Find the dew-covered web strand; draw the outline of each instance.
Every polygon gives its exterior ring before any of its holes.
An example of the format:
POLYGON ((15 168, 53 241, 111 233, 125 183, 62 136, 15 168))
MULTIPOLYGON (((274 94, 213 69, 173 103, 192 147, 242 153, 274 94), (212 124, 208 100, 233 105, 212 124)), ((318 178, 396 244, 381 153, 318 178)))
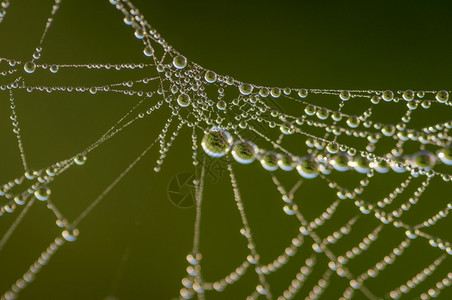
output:
MULTIPOLYGON (((330 282, 332 271, 349 279, 350 283, 343 295, 343 300, 353 297, 355 289, 359 289, 368 299, 377 299, 363 284, 376 269, 383 268, 392 255, 386 255, 384 260, 356 278, 342 265, 368 249, 361 246, 353 248, 353 255, 336 257, 327 246, 332 241, 336 241, 346 234, 359 216, 372 213, 381 223, 362 242, 369 247, 385 224, 390 224, 395 228, 405 228, 407 237, 394 251, 401 251, 410 245, 410 240, 419 236, 429 240, 430 246, 439 248, 451 254, 450 243, 431 236, 419 230, 422 226, 411 227, 398 220, 404 211, 415 205, 429 184, 431 177, 448 182, 452 179, 449 174, 437 172, 429 161, 433 153, 419 152, 414 163, 405 161, 394 167, 396 156, 378 156, 373 153, 377 144, 381 139, 379 131, 387 132, 398 141, 392 152, 403 154, 403 147, 406 140, 419 141, 419 150, 425 151, 425 144, 444 147, 435 159, 449 165, 451 160, 447 153, 451 140, 447 133, 451 126, 450 121, 431 125, 416 131, 406 128, 419 104, 426 110, 433 104, 451 106, 447 91, 404 91, 401 97, 390 91, 366 90, 294 89, 258 86, 238 81, 228 76, 218 75, 185 58, 164 41, 130 2, 110 0, 122 14, 126 24, 134 26, 136 38, 143 40, 144 56, 152 56, 153 64, 137 64, 105 65, 99 64, 51 65, 50 71, 55 74, 59 68, 116 69, 155 67, 159 76, 101 86, 74 87, 28 86, 19 76, 9 88, 13 112, 15 116, 12 88, 24 88, 30 92, 77 91, 88 95, 103 92, 143 97, 139 102, 93 144, 78 155, 57 163, 57 171, 39 170, 36 174, 48 173, 50 177, 40 177, 40 183, 32 188, 38 192, 71 166, 84 163, 85 155, 145 115, 140 113, 127 122, 123 123, 146 99, 158 94, 163 98, 148 110, 148 114, 157 110, 166 103, 180 122, 176 125, 176 129, 169 133, 175 118, 168 117, 160 136, 153 143, 160 142, 160 154, 155 171, 159 171, 166 155, 179 132, 185 125, 192 127, 193 163, 196 173, 198 141, 197 130, 214 143, 203 148, 207 154, 216 157, 227 155, 234 139, 244 140, 238 129, 252 131, 276 150, 289 157, 293 163, 307 163, 306 158, 299 158, 284 147, 286 134, 296 134, 305 137, 309 155, 308 165, 297 165, 297 171, 307 179, 318 176, 327 182, 341 200, 351 199, 359 211, 346 224, 323 239, 318 236, 315 229, 324 224, 327 215, 331 218, 340 202, 335 201, 314 221, 308 222, 292 201, 295 191, 301 184, 300 179, 288 194, 273 174, 272 178, 287 205, 282 208, 289 215, 295 215, 301 224, 300 231, 312 237, 315 252, 324 253, 329 260, 329 267, 308 294, 311 298, 320 297, 330 282), (377 202, 378 208, 358 197, 375 173, 386 173, 389 169, 409 171, 410 175, 399 187, 401 191, 411 182, 411 177, 426 176, 421 188, 411 199, 389 214, 380 209, 392 204, 395 197, 389 197, 377 202), (345 102, 359 97, 376 105, 381 101, 392 102, 407 101, 407 110, 401 121, 403 126, 385 125, 372 121, 373 105, 358 116, 341 113, 345 102), (361 180, 359 186, 351 192, 329 178, 328 168, 339 168, 331 162, 336 154, 346 155, 349 162, 344 169, 366 173, 367 179, 361 180), (266 102, 265 97, 285 99, 306 106, 302 118, 281 112, 267 115, 272 109, 266 102), (336 98, 340 98, 339 108, 335 111, 316 105, 304 100, 309 93, 336 98), (358 138, 366 138, 370 141, 364 151, 336 141, 342 133, 358 138), (132 83, 144 82, 159 80, 159 90, 148 92, 134 88, 132 83), (271 129, 278 127, 282 132, 276 142, 267 132, 256 129, 258 123, 266 125, 271 129), (207 83, 218 88, 217 105, 202 88, 207 83), (175 99, 179 89, 165 89, 168 83, 180 88, 178 93, 187 93, 188 88, 191 99, 175 99), (321 128, 326 131, 318 136, 289 122, 314 128, 321 128), (239 96, 231 102, 226 96, 232 88, 240 91, 239 96), (356 168, 356 157, 369 161, 370 166, 356 168), (163 47, 164 51, 160 59, 155 55, 152 44, 163 47), (236 122, 231 122, 233 115, 226 113, 229 108, 237 107, 236 122), (324 120, 332 115, 339 116, 330 123, 324 120), (347 119, 347 125, 338 125, 340 119, 347 119), (292 97, 291 92, 298 92, 300 99, 292 97), (437 97, 433 100, 423 99, 426 95, 437 97), (190 108, 185 117, 181 108, 190 108), (215 130, 210 129, 214 124, 218 126, 215 130), (256 96, 258 100, 247 100, 256 96), (335 263, 343 261, 340 267, 335 263), (226 142, 221 137, 229 137, 226 142), (380 166, 385 163, 391 167, 380 166)), ((202 188, 205 165, 204 159, 201 174, 201 182, 197 181, 195 196, 197 205, 194 230, 193 253, 187 256, 194 283, 184 277, 181 293, 182 298, 189 298, 196 294, 203 299, 204 289, 222 291, 227 285, 237 281, 250 265, 259 263, 258 254, 253 252, 254 244, 246 261, 228 276, 214 283, 202 282, 199 261, 201 257, 198 251, 202 188)), ((74 241, 78 233, 77 226, 150 149, 151 145, 96 199, 82 213, 72 224, 68 223, 50 199, 44 199, 63 229, 62 238, 56 239, 37 261, 35 271, 25 273, 22 279, 18 280, 3 298, 13 298, 40 269, 65 240, 74 241)), ((247 152, 242 153, 247 159, 238 162, 249 163, 257 159, 265 169, 272 171, 278 169, 292 170, 295 166, 273 161, 279 159, 280 153, 269 152, 248 142, 244 148, 252 152, 251 158, 247 152)), ((39 45, 34 53, 32 63, 24 65, 25 72, 33 73, 36 68, 46 69, 45 65, 35 63, 41 56, 43 42, 61 1, 55 1, 39 45)), ((270 286, 264 275, 270 269, 278 270, 279 264, 259 265, 257 269, 259 284, 250 299, 256 298, 261 294, 271 299, 270 286)), ((298 273, 296 279, 279 299, 292 298, 299 290, 311 268, 315 265, 315 254, 298 273)), ((244 228, 242 234, 250 241, 251 233, 244 212, 237 181, 229 162, 228 166, 236 203, 241 215, 244 228)), ((441 284, 421 295, 422 299, 436 295, 451 281, 445 276, 441 284)), ((450 202, 447 207, 422 223, 434 225, 439 220, 445 218, 450 208, 450 202)), ((14 68, 1 74, 8 77, 18 71, 15 65, 20 61, 5 60, 14 68)), ((285 250, 293 254, 303 243, 297 236, 294 244, 285 250)), ((28 171, 19 135, 18 142, 25 170, 28 171)), ((24 209, 11 228, 15 228, 28 210, 24 209)), ((401 296, 400 287, 389 294, 394 299, 401 296)), ((8 203, 1 210, 15 210, 8 203)))
MULTIPOLYGON (((299 221, 301 225, 306 232, 312 239, 316 243, 312 245, 319 253, 323 253, 327 256, 329 260, 333 262, 337 260, 336 256, 333 253, 327 246, 322 243, 322 239, 318 236, 314 230, 309 230, 310 225, 303 215, 301 213, 297 205, 292 202, 293 194, 287 194, 284 188, 278 180, 276 176, 272 175, 272 180, 281 194, 284 201, 291 205, 290 212, 285 211, 289 215, 295 215, 299 221)), ((358 287, 364 295, 369 299, 377 299, 377 297, 370 292, 364 285, 358 287)), ((342 274, 352 281, 353 276, 346 267, 342 267, 341 270, 342 274)))

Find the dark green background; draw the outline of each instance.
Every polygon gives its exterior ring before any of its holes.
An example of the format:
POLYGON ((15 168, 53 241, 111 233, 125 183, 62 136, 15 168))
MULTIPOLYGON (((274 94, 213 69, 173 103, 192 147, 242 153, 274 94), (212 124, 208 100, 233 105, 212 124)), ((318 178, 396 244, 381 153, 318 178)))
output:
MULTIPOLYGON (((332 2, 294 1, 142 1, 133 2, 166 40, 189 59, 221 74, 228 74, 239 80, 268 86, 352 89, 401 89, 450 90, 452 41, 451 6, 447 1, 332 2)), ((178 209, 167 198, 167 185, 179 172, 192 172, 190 131, 184 129, 168 156, 158 177, 152 170, 157 158, 157 147, 116 187, 80 226, 78 242, 64 246, 21 295, 21 299, 102 299, 109 295, 122 299, 170 299, 178 295, 186 265, 185 256, 191 251, 194 209, 178 209)), ((26 156, 31 167, 38 169, 72 156, 87 147, 138 102, 138 98, 107 94, 89 95, 77 93, 31 93, 16 91, 15 96, 26 156)), ((141 45, 122 21, 122 16, 106 1, 64 1, 45 41, 41 61, 47 63, 103 63, 146 62, 141 45)), ((86 166, 72 168, 51 185, 53 200, 70 221, 79 215, 157 135, 168 115, 168 110, 162 110, 158 115, 139 121, 89 155, 86 166)), ((204 255, 203 270, 206 280, 212 281, 221 278, 242 262, 247 254, 245 240, 237 231, 241 228, 227 174, 211 166, 214 176, 207 175, 202 222, 201 251, 204 255)), ((290 242, 299 226, 294 217, 284 215, 280 198, 268 175, 257 162, 249 166, 234 165, 251 225, 264 263, 272 261, 290 242)), ((24 272, 59 232, 49 211, 39 202, 34 205, 0 255, 0 290, 4 291, 24 272)), ((4 22, 0 27, 0 56, 28 61, 37 44, 53 3, 37 1, 13 1, 4 22)), ((430 247, 425 240, 417 239, 404 256, 375 280, 369 280, 368 286, 376 294, 381 296, 410 278, 442 253, 430 247)), ((60 70, 57 75, 39 70, 25 78, 29 84, 66 85, 100 84, 140 78, 145 72, 81 71, 60 70)), ((16 139, 11 130, 8 93, 0 91, 0 182, 4 183, 23 174, 16 139)), ((302 185, 295 198, 307 219, 312 220, 336 198, 320 179, 302 185)), ((450 200, 451 186, 435 180, 419 207, 406 217, 408 223, 415 224, 446 206, 450 200)), ((404 236, 403 232, 385 228, 375 246, 349 267, 354 274, 360 274, 388 253, 404 236)), ((284 269, 268 277, 275 295, 285 289, 311 250, 305 246, 284 269)), ((242 299, 253 291, 257 282, 255 274, 249 271, 241 281, 220 294, 207 294, 207 299, 242 299)), ((364 197, 373 203, 385 196, 407 176, 391 174, 378 177, 364 197)), ((352 246, 378 224, 374 217, 360 218, 358 232, 332 248, 337 254, 352 246)), ((319 231, 324 236, 335 230, 357 212, 350 201, 341 205, 334 220, 319 231)), ((420 126, 451 119, 451 109, 414 112, 420 126)), ((379 116, 387 122, 398 123, 401 105, 383 103, 379 116)), ((408 298, 427 290, 451 268, 449 257, 434 275, 408 298)), ((346 286, 347 282, 333 274, 333 283, 324 299, 337 299, 346 286)), ((451 241, 450 217, 428 231, 451 241)), ((319 267, 300 294, 304 297, 325 269, 325 259, 320 255, 319 267)), ((346 172, 332 177, 348 186, 354 187, 362 176, 346 172)), ((299 178, 295 171, 285 175, 278 171, 288 189, 299 178)), ((0 217, 1 231, 5 230, 17 214, 0 217)), ((143 111, 157 100, 153 98, 138 108, 143 111)), ((368 103, 349 104, 361 111, 368 103)), ((452 297, 449 288, 439 298, 452 297)), ((304 146, 300 138, 292 147, 304 146)))

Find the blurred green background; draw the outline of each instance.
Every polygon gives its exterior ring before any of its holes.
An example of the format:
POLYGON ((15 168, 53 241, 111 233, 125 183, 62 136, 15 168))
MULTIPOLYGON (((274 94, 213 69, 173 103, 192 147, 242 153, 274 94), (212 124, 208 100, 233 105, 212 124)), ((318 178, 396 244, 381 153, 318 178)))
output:
MULTIPOLYGON (((133 2, 165 39, 189 59, 220 74, 228 74, 239 80, 263 85, 313 88, 419 90, 450 90, 452 41, 451 5, 446 1, 327 2, 295 1, 141 1, 133 2)), ((21 299, 103 299, 108 296, 120 299, 171 299, 178 296, 187 263, 184 257, 191 251, 195 209, 175 207, 168 198, 168 185, 178 173, 192 174, 190 130, 185 128, 170 151, 159 175, 152 172, 159 153, 155 147, 79 226, 80 236, 76 242, 63 246, 30 286, 21 293, 21 299)), ((32 168, 39 169, 74 155, 89 146, 141 99, 116 94, 46 93, 15 91, 16 106, 27 160, 32 168)), ((134 38, 132 30, 123 24, 123 16, 105 0, 63 1, 43 46, 42 63, 103 63, 148 62, 142 52, 142 43, 134 38)), ((86 165, 72 168, 52 182, 52 199, 69 220, 73 220, 155 139, 170 113, 165 109, 136 123, 90 153, 86 165)), ((239 234, 240 225, 224 161, 209 161, 201 227, 202 268, 205 279, 211 281, 224 277, 243 261, 247 255, 245 239, 239 234)), ((298 233, 299 224, 294 217, 286 216, 282 210, 283 203, 267 172, 256 162, 249 166, 234 165, 249 220, 263 263, 273 261, 298 233)), ((59 233, 54 217, 41 202, 35 204, 0 254, 0 291, 7 290, 59 233)), ((12 1, 0 30, 0 56, 28 61, 37 46, 53 1, 18 1, 12 1)), ((443 253, 429 246, 426 240, 417 238, 412 247, 376 279, 367 280, 366 284, 376 295, 381 296, 408 280, 443 253)), ((87 71, 61 70, 56 74, 39 70, 25 78, 29 84, 56 85, 96 85, 141 78, 147 71, 87 71)), ((11 130, 8 92, 0 91, 0 182, 5 183, 23 174, 16 138, 11 130)), ((337 198, 322 180, 317 179, 304 183, 295 198, 306 218, 311 221, 337 198)), ((418 206, 403 218, 408 224, 417 224, 446 206, 451 199, 451 185, 435 179, 418 206)), ((403 232, 386 227, 373 247, 349 266, 353 274, 361 274, 381 259, 405 237, 403 232)), ((280 294, 289 284, 304 261, 313 251, 304 246, 288 265, 268 278, 274 295, 280 294)), ((390 174, 377 176, 362 198, 375 203, 394 189, 408 174, 390 174)), ((251 268, 244 278, 221 294, 206 293, 207 299, 243 299, 255 289, 257 278, 251 268)), ((359 218, 356 231, 332 248, 337 255, 352 247, 378 224, 373 216, 359 218)), ((334 218, 318 231, 323 238, 335 230, 358 212, 353 204, 348 202, 341 204, 334 218)), ((419 127, 451 119, 451 111, 434 107, 428 111, 416 111, 413 117, 419 127)), ((403 110, 402 104, 383 103, 379 107, 378 121, 397 123, 403 110)), ((452 268, 449 256, 433 276, 408 295, 409 300, 430 288, 452 268)), ((327 260, 320 254, 317 268, 299 295, 302 300, 324 272, 327 260)), ((348 283, 334 274, 332 282, 323 299, 338 299, 348 283)), ((450 217, 427 231, 433 235, 452 241, 450 217)), ((347 172, 330 176, 349 187, 354 187, 363 176, 347 172)), ((300 178, 295 171, 288 174, 276 171, 288 190, 300 178)), ((0 217, 0 230, 3 235, 17 213, 0 217)), ((345 110, 363 111, 369 104, 364 100, 345 105, 345 110)), ((290 146, 304 154, 304 139, 292 140, 290 146)), ((137 108, 142 112, 159 99, 154 97, 137 108)), ((297 116, 296 110, 280 102, 282 110, 297 116)), ((438 298, 451 299, 450 287, 438 298)), ((327 98, 322 101, 333 101, 332 108, 338 104, 337 99, 327 98)), ((422 179, 416 179, 410 191, 419 185, 422 179)), ((405 201, 410 197, 408 192, 397 201, 405 201)), ((358 291, 355 299, 366 299, 358 291)), ((1 78, 1 85, 9 79, 1 78)))

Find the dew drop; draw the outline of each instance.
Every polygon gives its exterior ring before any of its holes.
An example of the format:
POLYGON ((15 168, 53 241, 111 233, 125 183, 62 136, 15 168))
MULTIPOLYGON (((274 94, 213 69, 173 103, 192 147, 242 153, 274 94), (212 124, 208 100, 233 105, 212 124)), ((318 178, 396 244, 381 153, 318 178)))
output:
POLYGON ((354 128, 358 127, 358 126, 360 122, 359 118, 356 116, 350 116, 347 120, 346 122, 349 127, 354 128))
POLYGON ((350 99, 351 95, 352 94, 348 91, 341 91, 339 96, 342 101, 346 101, 350 99))
POLYGON ((314 105, 310 104, 308 104, 305 108, 305 112, 306 114, 311 116, 315 114, 316 112, 316 107, 314 105))
POLYGON ((74 157, 74 162, 78 165, 84 165, 87 159, 86 155, 82 153, 78 154, 74 157))
POLYGON ((40 186, 34 193, 34 195, 38 200, 42 201, 45 201, 49 199, 51 192, 51 191, 48 187, 44 186, 40 186))
POLYGON ((297 170, 301 176, 307 179, 311 179, 317 177, 319 170, 317 162, 311 157, 310 156, 306 156, 301 158, 297 166, 297 170))
POLYGON ((152 57, 154 52, 154 49, 150 46, 146 46, 143 50, 144 55, 148 57, 152 57))
POLYGON ((408 90, 404 91, 404 92, 402 96, 404 100, 408 101, 412 101, 414 99, 415 93, 411 90, 408 90))
POLYGON ((64 230, 62 233, 62 237, 67 241, 72 242, 76 240, 79 234, 79 233, 78 229, 74 229, 70 230, 64 230))
POLYGON ((349 168, 350 158, 347 154, 343 153, 344 154, 339 154, 333 157, 331 164, 332 164, 334 169, 341 172, 347 171, 349 168))
POLYGON ((184 56, 180 55, 178 55, 173 58, 173 65, 178 69, 184 69, 187 65, 187 60, 184 56))
POLYGON ((308 94, 308 90, 306 89, 300 89, 298 92, 298 96, 301 98, 306 98, 308 94))
POLYGON ((253 91, 253 87, 252 85, 247 83, 244 83, 240 85, 239 88, 240 93, 244 95, 249 95, 253 91))
POLYGON ((25 72, 30 73, 28 74, 34 73, 36 69, 36 64, 32 61, 30 61, 24 64, 24 68, 25 72))
POLYGON ((424 150, 418 152, 414 154, 412 158, 412 162, 414 166, 420 168, 429 169, 433 167, 436 163, 436 157, 430 151, 424 150))
POLYGON ((214 72, 209 70, 205 72, 204 79, 209 83, 214 83, 217 79, 217 74, 214 72))
POLYGON ((269 171, 274 171, 278 169, 278 154, 274 152, 269 151, 263 155, 260 161, 262 165, 264 168, 265 169, 269 171))
POLYGON ((179 94, 177 98, 177 103, 182 107, 186 107, 190 104, 191 100, 189 95, 184 93, 180 94, 179 94))
POLYGON ((221 157, 227 154, 229 151, 233 142, 232 136, 226 131, 218 127, 212 127, 204 136, 201 144, 206 154, 212 157, 221 157))
POLYGON ((438 92, 437 92, 436 96, 436 100, 441 103, 445 103, 449 98, 449 93, 447 91, 443 90, 438 92))
POLYGON ((382 96, 383 100, 388 102, 393 100, 394 98, 394 94, 391 90, 387 90, 383 92, 382 96))
POLYGON ((439 159, 445 164, 448 165, 452 165, 452 147, 448 147, 440 150, 438 154, 439 159))
POLYGON ((248 164, 252 163, 255 159, 255 153, 256 155, 258 149, 256 145, 253 143, 249 141, 238 141, 233 145, 232 150, 232 154, 235 160, 240 163, 243 164, 248 164))
POLYGON ((50 72, 55 74, 56 73, 58 72, 59 68, 57 65, 53 64, 50 66, 50 72))
POLYGON ((294 161, 292 157, 288 155, 282 154, 284 155, 279 155, 278 164, 281 169, 285 171, 290 171, 294 169, 294 161))

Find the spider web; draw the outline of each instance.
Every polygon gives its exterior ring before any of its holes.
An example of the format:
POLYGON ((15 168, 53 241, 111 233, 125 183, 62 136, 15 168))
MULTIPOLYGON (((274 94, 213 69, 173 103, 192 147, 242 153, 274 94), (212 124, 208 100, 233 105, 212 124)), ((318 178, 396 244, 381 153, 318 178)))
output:
MULTIPOLYGON (((0 240, 0 251, 4 248, 33 205, 40 201, 44 202, 58 228, 59 233, 3 295, 1 299, 15 299, 38 275, 56 253, 78 238, 80 225, 130 171, 151 152, 159 153, 153 170, 158 173, 169 163, 165 159, 183 130, 190 131, 192 152, 191 157, 195 172, 194 181, 195 218, 192 250, 187 255, 186 275, 183 279, 179 297, 204 299, 215 293, 227 292, 244 277, 254 273, 254 281, 247 294, 239 297, 277 299, 319 299, 336 285, 342 290, 335 298, 346 299, 399 299, 405 296, 426 299, 439 296, 451 283, 450 263, 451 245, 445 237, 435 235, 432 228, 450 225, 449 211, 452 205, 447 198, 438 199, 433 212, 424 193, 433 189, 450 190, 451 139, 448 133, 452 125, 451 120, 436 120, 427 114, 433 111, 450 111, 449 91, 346 90, 270 87, 242 82, 229 76, 217 74, 187 59, 164 40, 130 1, 110 1, 134 36, 143 43, 144 62, 109 64, 97 63, 75 64, 40 63, 42 54, 47 50, 43 44, 60 9, 61 1, 57 0, 52 7, 43 32, 32 58, 27 61, 1 57, 2 95, 7 95, 11 112, 10 117, 23 167, 23 174, 4 183, 0 192, 2 200, 1 214, 16 216, 0 240), (85 149, 38 170, 30 168, 21 130, 21 117, 16 110, 17 97, 24 91, 32 94, 41 93, 75 94, 93 98, 104 93, 139 99, 114 124, 85 149), (153 129, 160 127, 158 134, 111 183, 76 216, 69 218, 61 211, 51 190, 68 171, 85 164, 88 158, 118 134, 126 132, 133 125, 144 120, 156 120, 153 129), (211 157, 225 166, 231 197, 235 203, 246 256, 221 279, 212 280, 203 274, 204 262, 213 253, 203 252, 202 231, 204 202, 211 197, 206 178, 211 157), (254 166, 261 163, 265 177, 264 185, 273 185, 282 211, 296 224, 293 236, 276 256, 264 258, 265 247, 258 246, 265 236, 259 233, 260 225, 251 220, 248 199, 257 198, 249 188, 244 188, 238 170, 251 167, 239 157, 248 155, 254 166), (97 72, 125 72, 130 78, 99 85, 55 85, 55 77, 64 72, 97 72), (371 288, 373 282, 404 266, 397 263, 408 256, 411 262, 423 254, 417 249, 434 248, 435 255, 427 265, 416 265, 413 273, 401 272, 401 283, 386 282, 384 290, 371 288), (309 204, 303 197, 303 190, 308 188, 312 180, 322 181, 327 192, 318 190, 319 199, 329 192, 330 200, 316 204, 317 215, 307 217, 309 204), (298 264, 291 280, 283 289, 272 287, 281 284, 274 275, 293 264, 298 264), (387 108, 400 111, 400 119, 389 123, 379 121, 387 108), (384 182, 387 172, 400 173, 400 182, 384 182), (391 238, 382 242, 390 247, 384 252, 373 250, 386 235, 391 238), (52 79, 47 84, 35 79, 43 72, 51 73, 52 79), (251 154, 240 151, 237 145, 248 146, 251 154), (383 188, 390 190, 381 197, 383 188)), ((6 17, 10 4, 8 0, 1 4, 0 20, 6 17)))

